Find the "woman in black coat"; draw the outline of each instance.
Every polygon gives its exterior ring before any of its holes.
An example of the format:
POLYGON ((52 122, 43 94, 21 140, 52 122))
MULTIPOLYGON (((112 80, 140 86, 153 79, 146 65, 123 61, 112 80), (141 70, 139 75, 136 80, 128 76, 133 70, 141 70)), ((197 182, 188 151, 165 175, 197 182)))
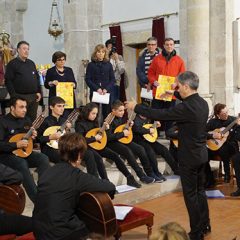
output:
POLYGON ((113 96, 115 79, 112 64, 110 63, 108 54, 107 50, 103 44, 98 44, 95 48, 91 58, 92 61, 88 64, 86 71, 86 75, 85 80, 90 90, 90 101, 92 100, 93 92, 95 91, 103 95, 107 93, 110 93, 110 101, 108 105, 106 104, 103 105, 102 110, 103 118, 105 119, 107 115, 110 111, 111 100, 113 96))
MULTIPOLYGON (((77 85, 72 68, 68 67, 65 66, 66 56, 66 54, 60 51, 58 51, 54 53, 52 57, 52 62, 56 65, 51 68, 47 70, 46 76, 44 84, 45 88, 49 89, 49 99, 52 97, 56 96, 56 86, 57 86, 59 82, 73 82, 73 86, 74 90, 77 86, 77 85)), ((76 106, 75 95, 73 91, 73 98, 74 104, 73 108, 65 108, 64 115, 66 118, 70 113, 76 106)))

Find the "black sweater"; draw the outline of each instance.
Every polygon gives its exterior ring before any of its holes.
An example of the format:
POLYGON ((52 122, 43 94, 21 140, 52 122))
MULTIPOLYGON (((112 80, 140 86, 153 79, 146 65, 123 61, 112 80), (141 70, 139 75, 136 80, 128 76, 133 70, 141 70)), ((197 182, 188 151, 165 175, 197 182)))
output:
POLYGON ((10 95, 21 94, 28 94, 41 93, 40 81, 39 80, 39 75, 36 68, 35 64, 32 60, 28 59, 27 58, 25 62, 18 57, 12 60, 7 64, 5 76, 6 81, 6 85, 10 95))
POLYGON ((5 153, 10 153, 14 150, 18 148, 17 147, 16 143, 10 143, 9 140, 11 137, 19 133, 25 133, 30 129, 32 125, 31 121, 28 117, 22 118, 16 118, 10 113, 6 115, 1 117, 0 120, 0 154, 5 153))

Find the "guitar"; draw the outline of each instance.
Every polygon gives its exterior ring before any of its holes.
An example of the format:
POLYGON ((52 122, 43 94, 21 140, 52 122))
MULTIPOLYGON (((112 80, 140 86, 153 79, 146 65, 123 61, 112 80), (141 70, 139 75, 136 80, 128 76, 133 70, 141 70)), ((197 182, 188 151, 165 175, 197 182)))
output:
POLYGON ((131 122, 133 121, 136 115, 135 111, 134 113, 133 111, 132 114, 130 116, 128 121, 126 121, 128 122, 119 126, 115 129, 114 133, 123 132, 123 130, 127 129, 129 131, 129 135, 125 137, 123 137, 117 140, 120 142, 125 144, 129 144, 132 140, 133 138, 132 127, 130 127, 131 122))
POLYGON ((23 211, 25 207, 26 199, 25 193, 21 186, 17 185, 0 185, 0 209, 3 209, 5 212, 10 213, 21 214, 23 211))
POLYGON ((33 131, 39 128, 43 121, 45 117, 45 111, 37 117, 34 121, 32 125, 32 126, 27 133, 20 133, 13 136, 9 139, 9 142, 17 142, 21 140, 25 140, 28 141, 28 146, 25 148, 17 149, 12 152, 14 154, 19 157, 24 158, 28 157, 32 152, 33 148, 33 139, 31 138, 32 134, 33 131))
POLYGON ((101 140, 90 143, 88 145, 96 150, 100 150, 104 149, 107 143, 107 136, 105 131, 106 129, 107 124, 111 124, 115 116, 111 113, 106 117, 106 118, 101 128, 95 128, 88 131, 85 137, 88 138, 90 138, 96 136, 98 134, 99 134, 103 137, 102 138, 101 140))
POLYGON ((116 233, 117 229, 117 222, 113 205, 111 199, 107 193, 97 192, 93 193, 87 192, 83 192, 85 193, 80 194, 79 203, 77 211, 77 214, 80 220, 82 220, 90 231, 96 233, 103 235, 104 239, 112 236, 116 233))
MULTIPOLYGON (((43 136, 50 136, 52 134, 59 132, 61 133, 61 136, 65 134, 66 132, 66 124, 69 122, 71 122, 77 118, 80 113, 76 110, 73 110, 69 115, 66 121, 60 126, 52 126, 48 128, 44 131, 43 136)), ((55 149, 58 149, 58 140, 49 140, 51 141, 47 143, 48 146, 55 149)))
POLYGON ((150 134, 151 133, 147 134, 144 134, 143 136, 147 141, 152 142, 152 143, 156 141, 158 137, 157 126, 157 121, 153 121, 155 122, 152 124, 144 124, 143 127, 147 129, 153 128, 154 129, 154 133, 150 134))
POLYGON ((220 149, 227 139, 227 138, 229 135, 229 130, 235 125, 238 120, 238 118, 237 118, 226 127, 223 127, 219 129, 216 129, 212 131, 211 131, 207 133, 213 134, 214 132, 216 133, 220 133, 222 137, 221 139, 208 139, 207 142, 207 146, 209 149, 213 151, 218 151, 216 150, 220 149))

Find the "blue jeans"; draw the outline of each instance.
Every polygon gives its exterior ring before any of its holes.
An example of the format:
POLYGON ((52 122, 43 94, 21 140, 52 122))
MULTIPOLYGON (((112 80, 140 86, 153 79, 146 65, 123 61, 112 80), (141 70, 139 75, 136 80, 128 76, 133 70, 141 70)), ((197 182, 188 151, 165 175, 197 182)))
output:
POLYGON ((18 171, 22 174, 23 178, 23 185, 28 195, 32 202, 36 201, 35 200, 36 195, 37 191, 37 188, 32 175, 29 170, 29 168, 36 168, 39 177, 49 166, 49 162, 48 157, 44 154, 36 152, 33 151, 27 158, 22 158, 18 157, 13 154, 2 154, 0 158, 0 162, 18 171))

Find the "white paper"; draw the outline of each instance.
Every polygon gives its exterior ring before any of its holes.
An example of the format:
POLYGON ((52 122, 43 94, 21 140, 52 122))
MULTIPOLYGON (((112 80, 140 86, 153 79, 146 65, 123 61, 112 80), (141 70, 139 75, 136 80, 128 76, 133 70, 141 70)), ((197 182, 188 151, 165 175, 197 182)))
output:
POLYGON ((224 198, 224 194, 219 190, 207 190, 206 193, 207 197, 210 198, 224 198))
POLYGON ((153 98, 152 90, 148 91, 147 90, 146 88, 141 88, 141 95, 139 95, 143 98, 147 99, 152 100, 153 98))
POLYGON ((114 206, 115 213, 117 221, 118 220, 124 220, 127 215, 133 208, 134 207, 128 206, 114 206))
POLYGON ((110 97, 110 93, 106 93, 103 95, 99 94, 99 93, 94 91, 93 93, 92 102, 105 104, 109 104, 110 97))
POLYGON ((129 191, 135 190, 137 188, 127 185, 118 185, 120 186, 116 186, 116 191, 117 189, 118 193, 128 192, 129 191))

